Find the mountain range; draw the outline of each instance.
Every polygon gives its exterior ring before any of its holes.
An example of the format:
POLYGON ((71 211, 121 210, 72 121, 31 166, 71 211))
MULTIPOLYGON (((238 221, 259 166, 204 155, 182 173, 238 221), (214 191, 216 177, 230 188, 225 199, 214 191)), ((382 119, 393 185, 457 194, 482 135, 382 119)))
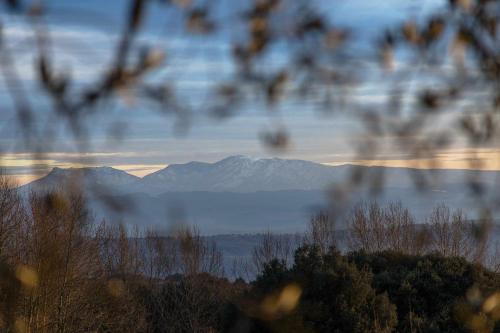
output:
POLYGON ((107 188, 113 192, 140 193, 186 192, 197 191, 247 193, 261 191, 306 190, 321 190, 326 188, 326 184, 343 178, 347 173, 349 166, 333 167, 302 160, 268 159, 254 159, 243 156, 231 156, 215 163, 191 162, 184 164, 171 164, 165 168, 141 178, 129 174, 123 171, 107 167, 73 168, 67 169, 55 168, 46 176, 22 187, 36 190, 53 188, 68 185, 68 182, 78 182, 88 189, 94 189, 107 188))
MULTIPOLYGON (((196 162, 169 165, 165 168, 141 178, 110 167, 73 168, 67 169, 55 168, 47 175, 20 188, 23 193, 60 189, 76 185, 87 194, 96 218, 133 224, 162 226, 180 220, 198 225, 205 234, 222 233, 262 232, 268 229, 280 232, 291 232, 303 230, 309 217, 318 210, 327 210, 332 199, 326 191, 333 185, 362 183, 366 185, 348 188, 352 204, 361 200, 400 201, 411 209, 421 221, 433 206, 442 202, 451 206, 472 211, 476 208, 474 198, 465 182, 473 182, 474 189, 493 188, 500 176, 500 171, 434 170, 420 171, 415 169, 359 166, 352 165, 330 166, 308 161, 273 158, 257 159, 241 156, 232 156, 214 163, 196 162), (122 211, 109 208, 108 202, 120 203, 129 209, 122 211), (424 179, 429 186, 423 195, 418 186, 424 179), (374 189, 384 189, 374 195, 374 189)), ((494 194, 485 192, 487 197, 494 194)))

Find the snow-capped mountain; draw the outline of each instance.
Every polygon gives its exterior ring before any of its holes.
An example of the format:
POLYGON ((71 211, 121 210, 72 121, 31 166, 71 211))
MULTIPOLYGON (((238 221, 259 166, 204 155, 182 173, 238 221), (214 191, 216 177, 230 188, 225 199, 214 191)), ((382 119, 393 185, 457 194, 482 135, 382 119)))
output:
POLYGON ((285 190, 315 190, 324 189, 328 183, 339 179, 346 174, 347 167, 338 167, 334 168, 320 164, 301 160, 288 160, 275 158, 269 159, 254 159, 243 156, 231 156, 215 163, 192 162, 184 164, 174 164, 156 172, 144 177, 143 182, 152 188, 161 189, 165 191, 199 191, 232 192, 276 191, 285 190))
MULTIPOLYGON (((196 191, 249 193, 261 191, 308 190, 324 190, 333 184, 364 178, 368 182, 380 181, 385 187, 410 189, 414 187, 414 180, 419 171, 413 169, 357 166, 350 165, 332 166, 301 160, 292 160, 276 158, 255 159, 239 155, 228 157, 215 163, 193 162, 182 164, 172 164, 163 169, 141 178, 110 167, 78 168, 65 169, 55 168, 46 176, 23 187, 33 189, 63 187, 71 183, 81 184, 86 188, 103 188, 112 192, 116 190, 120 193, 138 193, 159 194, 167 192, 192 192, 196 191)), ((500 179, 500 173, 491 171, 443 170, 424 171, 433 190, 446 190, 453 186, 464 188, 465 182, 469 179, 479 180, 488 186, 500 179)))

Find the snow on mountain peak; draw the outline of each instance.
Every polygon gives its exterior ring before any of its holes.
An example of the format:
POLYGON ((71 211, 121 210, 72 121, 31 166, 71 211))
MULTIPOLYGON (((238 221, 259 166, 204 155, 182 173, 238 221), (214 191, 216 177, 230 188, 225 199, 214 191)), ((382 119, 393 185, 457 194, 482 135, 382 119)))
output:
POLYGON ((147 185, 166 191, 220 191, 243 192, 300 189, 320 189, 325 187, 326 182, 325 177, 331 180, 331 169, 323 165, 311 162, 296 160, 288 160, 277 158, 254 158, 242 155, 234 155, 213 163, 193 162, 182 164, 175 164, 142 178, 147 185))
MULTIPOLYGON (((354 167, 349 165, 339 166, 330 166, 302 160, 292 160, 277 158, 256 158, 240 155, 234 155, 213 163, 199 162, 191 162, 183 164, 171 164, 163 169, 146 176, 142 179, 110 167, 75 168, 67 169, 55 168, 46 176, 25 187, 52 186, 64 186, 75 178, 85 187, 93 186, 118 188, 124 192, 133 193, 139 192, 152 193, 205 191, 210 192, 235 192, 246 193, 260 191, 309 190, 319 190, 326 189, 329 185, 343 181, 352 176, 350 172, 354 167)), ((369 173, 367 180, 372 175, 379 176, 382 169, 386 183, 396 187, 406 187, 411 185, 412 181, 407 175, 407 170, 395 168, 386 169, 363 167, 357 166, 369 173)), ((453 183, 455 178, 460 178, 459 171, 453 172, 448 171, 453 183)))

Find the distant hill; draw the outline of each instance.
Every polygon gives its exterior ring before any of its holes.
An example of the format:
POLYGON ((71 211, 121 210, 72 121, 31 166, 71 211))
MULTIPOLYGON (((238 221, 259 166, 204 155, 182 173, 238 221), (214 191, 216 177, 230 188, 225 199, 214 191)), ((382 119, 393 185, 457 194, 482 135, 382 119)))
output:
POLYGON ((43 177, 28 184, 21 186, 21 190, 26 191, 30 190, 37 191, 44 191, 56 189, 63 189, 69 186, 77 186, 85 191, 104 193, 106 192, 119 193, 125 192, 129 194, 131 189, 139 185, 142 179, 127 172, 109 167, 99 167, 71 168, 65 169, 56 167, 52 169, 50 173, 43 177))
MULTIPOLYGON (((294 232, 303 230, 307 220, 315 211, 328 209, 329 203, 338 199, 325 192, 331 185, 360 181, 374 186, 348 188, 347 192, 350 196, 350 205, 363 200, 376 200, 380 202, 399 201, 411 209, 419 220, 423 221, 431 207, 439 203, 445 203, 452 207, 464 209, 470 216, 475 214, 476 202, 465 182, 473 180, 476 189, 488 188, 492 189, 500 178, 500 172, 460 170, 436 170, 420 171, 415 169, 355 166, 351 165, 331 166, 300 160, 272 159, 254 159, 243 156, 232 156, 215 163, 193 162, 182 164, 174 164, 142 178, 108 167, 62 169, 55 168, 43 178, 21 187, 22 192, 62 189, 72 185, 82 189, 87 194, 97 218, 132 224, 163 226, 180 218, 184 222, 198 224, 204 234, 225 233, 260 232, 270 229, 279 232, 294 232), (420 192, 415 186, 421 179, 418 173, 424 173, 428 186, 426 192, 420 192), (373 188, 382 183, 384 191, 373 196, 373 188), (109 206, 127 208, 120 211, 112 210, 109 206)), ((482 192, 487 199, 495 193, 482 192)))

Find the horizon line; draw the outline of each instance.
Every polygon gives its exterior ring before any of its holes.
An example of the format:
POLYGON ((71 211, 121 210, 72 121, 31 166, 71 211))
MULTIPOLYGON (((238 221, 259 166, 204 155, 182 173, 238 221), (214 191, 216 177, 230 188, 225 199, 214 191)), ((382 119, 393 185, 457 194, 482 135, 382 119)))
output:
POLYGON ((484 165, 477 167, 467 167, 467 165, 456 163, 452 165, 431 159, 406 159, 392 160, 388 159, 370 160, 338 161, 332 162, 318 162, 304 159, 272 157, 270 158, 255 158, 244 155, 231 155, 214 162, 204 162, 195 160, 183 163, 159 164, 139 164, 89 165, 75 164, 67 167, 63 167, 56 165, 51 167, 49 171, 45 173, 19 174, 11 174, 6 176, 14 180, 17 186, 22 186, 43 178, 50 174, 55 169, 61 169, 65 170, 76 169, 105 168, 110 168, 121 171, 141 179, 156 172, 166 168, 172 165, 181 165, 196 162, 214 164, 218 162, 231 157, 240 156, 255 160, 267 159, 296 160, 305 161, 331 167, 348 166, 373 167, 424 170, 442 170, 465 171, 494 172, 500 172, 500 167, 489 167, 484 165))

